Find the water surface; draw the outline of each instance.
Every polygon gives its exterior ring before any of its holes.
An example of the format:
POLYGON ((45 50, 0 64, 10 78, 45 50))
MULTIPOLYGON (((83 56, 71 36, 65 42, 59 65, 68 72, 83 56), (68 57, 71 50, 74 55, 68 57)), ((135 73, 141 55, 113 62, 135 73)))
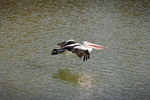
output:
POLYGON ((61 1, 57 0, 55 1, 51 0, 37 1, 10 1, 4 0, 6 1, 0 1, 0 42, 0 97, 3 100, 27 100, 31 99, 40 100, 103 100, 148 100, 150 97, 150 37, 150 5, 149 0, 136 0, 132 1, 128 0, 93 0, 95 1, 87 0, 80 1, 74 0, 65 0, 61 1), (70 39, 74 39, 78 42, 87 41, 103 45, 109 48, 101 51, 95 50, 91 51, 91 59, 86 62, 84 62, 75 55, 64 55, 52 56, 51 53, 52 49, 59 48, 56 43, 70 39))

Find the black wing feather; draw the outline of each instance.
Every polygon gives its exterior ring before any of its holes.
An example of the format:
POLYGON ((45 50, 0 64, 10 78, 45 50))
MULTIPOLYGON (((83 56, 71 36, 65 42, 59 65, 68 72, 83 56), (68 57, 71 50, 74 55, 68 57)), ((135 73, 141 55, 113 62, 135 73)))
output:
POLYGON ((88 51, 88 50, 77 49, 73 49, 73 51, 72 52, 76 54, 79 58, 82 58, 83 56, 83 61, 88 61, 86 60, 90 59, 90 55, 88 51))
POLYGON ((66 41, 56 44, 62 47, 64 47, 66 43, 66 41))
POLYGON ((65 42, 61 42, 57 44, 57 45, 61 46, 61 48, 68 45, 76 43, 75 41, 68 41, 70 42, 63 41, 65 42))

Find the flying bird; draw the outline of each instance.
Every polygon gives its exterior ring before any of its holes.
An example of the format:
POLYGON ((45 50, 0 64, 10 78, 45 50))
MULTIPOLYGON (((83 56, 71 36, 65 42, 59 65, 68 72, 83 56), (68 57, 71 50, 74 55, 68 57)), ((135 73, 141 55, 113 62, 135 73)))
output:
POLYGON ((82 44, 78 43, 76 43, 73 39, 69 39, 71 40, 68 40, 57 44, 62 48, 58 49, 53 49, 51 54, 54 55, 56 55, 62 53, 66 51, 69 51, 75 54, 80 58, 84 57, 83 58, 83 61, 88 61, 86 60, 90 59, 90 53, 88 53, 92 51, 92 49, 96 49, 99 50, 107 48, 107 47, 102 46, 97 44, 90 43, 90 42, 85 41, 84 40, 82 44))

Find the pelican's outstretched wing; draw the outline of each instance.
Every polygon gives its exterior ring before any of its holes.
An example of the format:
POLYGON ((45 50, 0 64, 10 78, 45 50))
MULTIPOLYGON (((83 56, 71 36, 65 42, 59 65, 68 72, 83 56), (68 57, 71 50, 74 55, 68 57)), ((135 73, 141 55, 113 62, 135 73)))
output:
POLYGON ((90 59, 90 55, 88 51, 89 50, 77 49, 79 48, 75 48, 71 51, 74 53, 80 58, 84 57, 83 58, 83 61, 87 61, 85 60, 90 59))
POLYGON ((63 42, 58 43, 59 46, 61 46, 61 48, 68 45, 76 43, 73 39, 68 40, 63 42))
POLYGON ((56 45, 59 45, 60 47, 64 47, 66 43, 65 44, 66 41, 62 42, 61 42, 56 45))
MULTIPOLYGON (((76 47, 74 46, 79 45, 79 43, 75 43, 75 41, 71 39, 60 43, 57 44, 62 47, 59 49, 53 49, 51 54, 54 55, 56 55, 66 51, 67 50, 72 51, 73 47, 76 47)), ((80 43, 80 45, 81 45, 81 44, 80 43)))

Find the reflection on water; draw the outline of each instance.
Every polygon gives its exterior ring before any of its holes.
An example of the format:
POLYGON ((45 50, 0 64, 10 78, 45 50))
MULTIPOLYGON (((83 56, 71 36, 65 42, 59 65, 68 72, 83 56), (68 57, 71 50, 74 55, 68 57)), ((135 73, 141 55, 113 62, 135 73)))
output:
POLYGON ((53 74, 52 78, 54 78, 64 80, 70 83, 72 83, 73 86, 79 86, 79 87, 84 89, 88 89, 92 87, 92 83, 93 85, 97 82, 94 82, 93 76, 96 76, 94 74, 92 77, 92 75, 82 72, 83 73, 74 73, 68 69, 59 69, 58 72, 53 74))
POLYGON ((62 100, 70 99, 85 100, 127 100, 148 100, 150 97, 150 75, 149 77, 150 70, 149 66, 150 64, 149 60, 150 42, 149 36, 150 30, 149 28, 150 24, 150 7, 149 0, 133 0, 135 1, 127 0, 97 0, 93 1, 89 0, 82 1, 72 0, 53 0, 20 1, 4 0, 0 2, 0 41, 0 97, 4 100, 27 100, 31 99, 42 100, 53 100, 57 99, 62 100), (78 42, 87 41, 103 45, 110 47, 106 50, 93 50, 91 53, 91 59, 85 63, 75 55, 63 55, 51 56, 51 52, 53 48, 59 48, 56 44, 62 41, 68 40, 69 39, 73 39, 78 42))
POLYGON ((51 77, 55 78, 59 78, 59 79, 67 81, 71 83, 77 84, 79 80, 79 78, 82 76, 77 73, 72 73, 70 70, 66 69, 60 69, 59 68, 58 73, 53 73, 55 74, 51 77))

